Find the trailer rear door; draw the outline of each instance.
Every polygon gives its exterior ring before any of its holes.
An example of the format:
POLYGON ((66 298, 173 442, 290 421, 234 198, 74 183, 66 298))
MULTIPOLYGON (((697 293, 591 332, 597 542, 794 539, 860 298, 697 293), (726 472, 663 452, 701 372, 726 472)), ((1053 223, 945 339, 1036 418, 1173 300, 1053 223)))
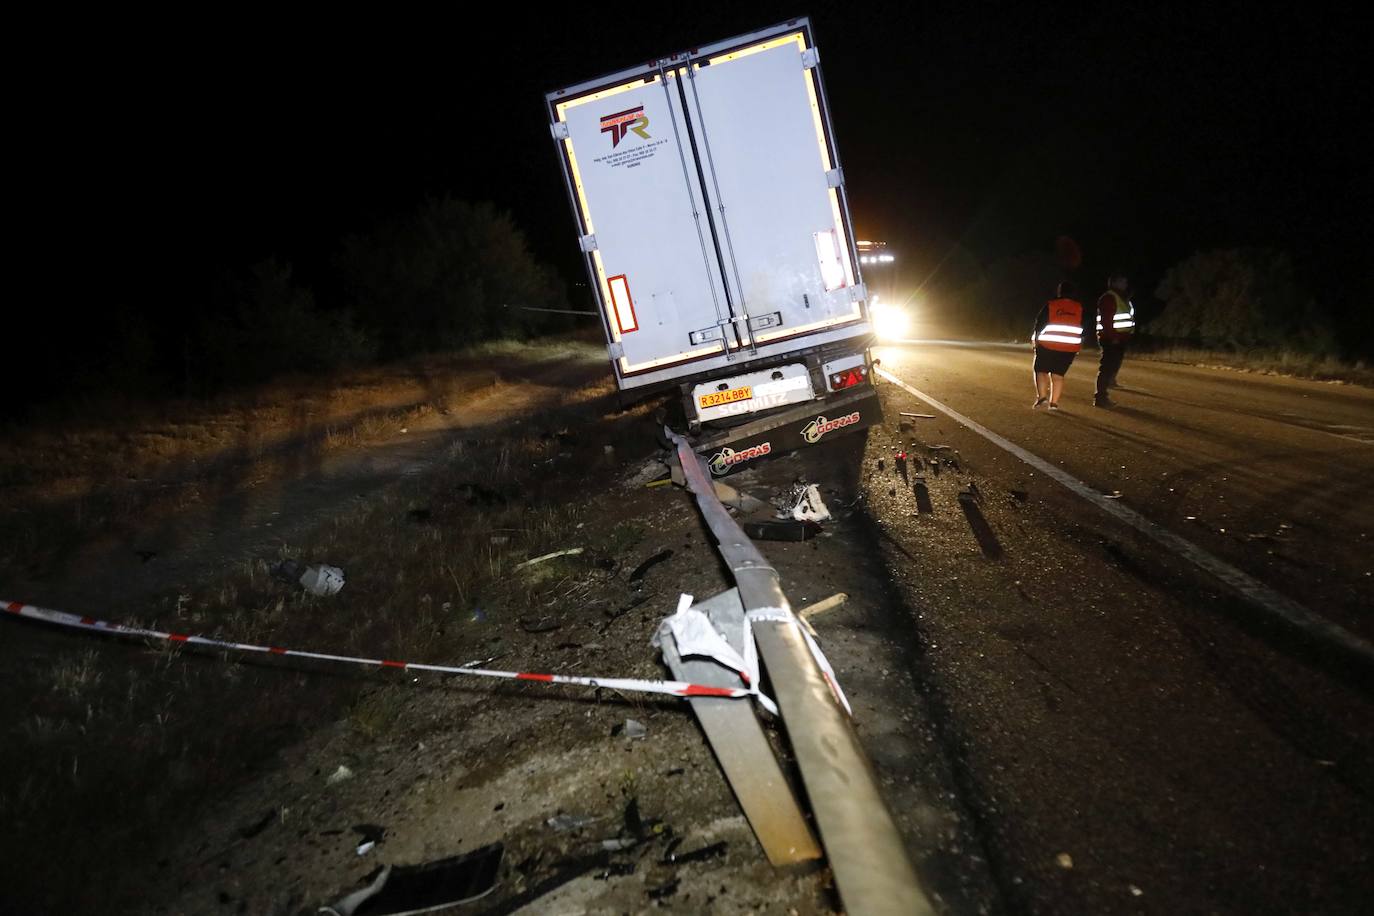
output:
POLYGON ((870 331, 845 197, 808 20, 800 19, 547 94, 552 122, 620 387, 629 388, 687 378, 837 341, 866 339, 870 331))
POLYGON ((832 159, 814 67, 819 55, 807 46, 803 30, 694 58, 684 83, 707 177, 707 194, 726 239, 726 277, 734 304, 751 316, 755 344, 782 341, 863 318, 855 292, 856 280, 839 192, 840 177, 832 159))

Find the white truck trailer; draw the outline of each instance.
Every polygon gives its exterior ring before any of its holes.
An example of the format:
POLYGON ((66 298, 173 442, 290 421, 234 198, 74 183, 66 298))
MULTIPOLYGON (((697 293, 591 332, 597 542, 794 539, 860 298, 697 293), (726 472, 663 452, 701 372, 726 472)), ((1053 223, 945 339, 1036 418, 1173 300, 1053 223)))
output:
POLYGON ((810 21, 802 17, 752 33, 701 46, 546 94, 551 125, 618 386, 624 395, 678 387, 688 423, 715 474, 724 475, 760 458, 820 441, 833 432, 863 428, 882 418, 870 379, 872 330, 845 188, 810 21))

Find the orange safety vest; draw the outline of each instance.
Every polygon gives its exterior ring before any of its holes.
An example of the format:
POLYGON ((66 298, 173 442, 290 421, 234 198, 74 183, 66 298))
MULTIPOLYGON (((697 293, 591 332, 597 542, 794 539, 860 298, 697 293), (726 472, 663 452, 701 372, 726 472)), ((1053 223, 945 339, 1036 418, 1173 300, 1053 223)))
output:
POLYGON ((1037 344, 1051 350, 1076 353, 1081 349, 1083 332, 1082 323, 1082 306, 1078 301, 1063 298, 1052 300, 1048 304, 1048 322, 1037 334, 1036 339, 1037 344))

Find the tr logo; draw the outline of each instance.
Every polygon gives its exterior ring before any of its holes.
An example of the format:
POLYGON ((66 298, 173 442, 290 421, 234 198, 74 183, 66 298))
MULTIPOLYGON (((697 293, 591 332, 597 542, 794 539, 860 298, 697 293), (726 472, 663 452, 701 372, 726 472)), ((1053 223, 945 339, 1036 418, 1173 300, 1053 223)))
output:
POLYGON ((649 122, 642 105, 632 109, 605 116, 600 119, 601 132, 611 134, 613 148, 617 146, 630 130, 643 139, 650 139, 647 129, 649 122))

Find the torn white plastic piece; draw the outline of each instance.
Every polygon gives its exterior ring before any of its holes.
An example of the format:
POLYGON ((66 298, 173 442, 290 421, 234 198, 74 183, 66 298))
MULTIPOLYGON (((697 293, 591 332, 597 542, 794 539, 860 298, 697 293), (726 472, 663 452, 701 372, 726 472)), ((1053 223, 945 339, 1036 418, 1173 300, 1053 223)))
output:
POLYGON ((337 567, 322 565, 312 565, 306 569, 298 581, 305 590, 318 596, 328 596, 336 594, 343 588, 345 581, 343 570, 337 567))
POLYGON ((818 488, 817 484, 810 484, 801 491, 791 513, 793 519, 799 521, 812 521, 819 522, 828 520, 832 517, 823 501, 818 488))
POLYGON ((675 614, 664 619, 651 641, 655 648, 660 647, 665 628, 671 633, 679 655, 683 657, 694 656, 707 657, 738 673, 749 674, 749 669, 745 661, 729 644, 714 627, 706 614, 692 608, 693 596, 684 594, 679 597, 678 607, 675 614))
POLYGON ((779 715, 778 708, 773 700, 760 692, 760 670, 757 651, 748 620, 744 622, 743 644, 744 658, 737 652, 719 632, 706 614, 693 608, 694 596, 682 594, 675 614, 662 620, 650 643, 660 649, 665 631, 672 637, 680 657, 696 656, 708 658, 738 674, 746 681, 750 692, 764 709, 774 715, 779 715))

